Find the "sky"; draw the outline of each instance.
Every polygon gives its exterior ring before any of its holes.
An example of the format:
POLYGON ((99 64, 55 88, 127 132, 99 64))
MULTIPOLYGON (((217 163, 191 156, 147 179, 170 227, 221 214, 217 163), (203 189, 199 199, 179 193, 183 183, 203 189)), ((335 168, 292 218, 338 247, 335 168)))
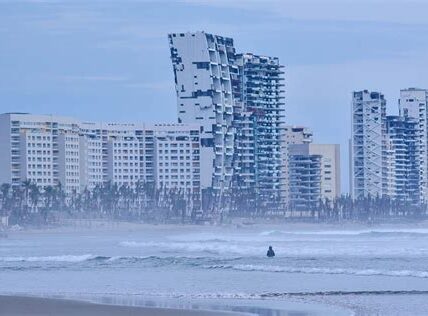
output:
POLYGON ((348 192, 348 140, 350 136, 350 107, 352 91, 364 89, 380 91, 386 95, 389 113, 396 114, 399 89, 410 87, 428 88, 428 1, 396 0, 285 0, 243 1, 209 0, 143 1, 132 0, 110 1, 0 0, 0 112, 23 112, 64 115, 87 121, 146 122, 176 122, 176 99, 167 36, 169 32, 204 31, 234 38, 236 51, 277 56, 285 67, 286 124, 309 126, 314 131, 314 141, 318 143, 337 143, 341 145, 342 163, 342 190, 348 192))

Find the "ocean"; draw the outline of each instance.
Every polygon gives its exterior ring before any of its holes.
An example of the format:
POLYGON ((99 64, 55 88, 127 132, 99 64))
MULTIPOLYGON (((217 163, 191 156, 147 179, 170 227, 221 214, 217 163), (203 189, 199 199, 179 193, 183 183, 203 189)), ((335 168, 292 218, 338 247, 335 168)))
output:
POLYGON ((196 308, 219 308, 235 310, 249 310, 262 315, 282 315, 279 311, 284 309, 284 316, 295 312, 299 315, 406 315, 428 315, 428 226, 420 225, 381 226, 365 228, 351 227, 303 225, 205 226, 135 226, 117 229, 114 225, 94 230, 80 229, 22 232, 11 232, 7 238, 0 239, 0 294, 19 294, 87 299, 118 304, 196 308), (276 258, 266 258, 267 247, 272 245, 276 253, 276 258))

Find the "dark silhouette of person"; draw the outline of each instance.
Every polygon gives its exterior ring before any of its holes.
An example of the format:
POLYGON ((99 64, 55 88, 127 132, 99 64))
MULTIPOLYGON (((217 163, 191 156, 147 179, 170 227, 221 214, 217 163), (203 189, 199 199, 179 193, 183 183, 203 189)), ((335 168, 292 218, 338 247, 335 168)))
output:
POLYGON ((267 252, 267 257, 271 257, 270 258, 275 256, 275 253, 272 247, 273 246, 269 246, 269 248, 267 252))

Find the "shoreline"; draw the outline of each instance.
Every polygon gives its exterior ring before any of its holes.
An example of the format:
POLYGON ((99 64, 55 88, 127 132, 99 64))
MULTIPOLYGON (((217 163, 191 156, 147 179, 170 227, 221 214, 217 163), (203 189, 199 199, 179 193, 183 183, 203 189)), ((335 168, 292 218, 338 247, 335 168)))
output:
POLYGON ((2 232, 6 235, 0 238, 7 238, 7 234, 26 233, 53 233, 58 232, 62 233, 85 232, 101 232, 105 231, 124 232, 122 231, 131 232, 140 231, 148 228, 158 230, 162 230, 177 227, 189 227, 200 228, 204 227, 219 228, 230 228, 238 231, 249 230, 256 228, 260 228, 284 230, 291 232, 298 231, 347 230, 352 231, 382 229, 409 229, 409 224, 413 225, 412 229, 428 229, 428 220, 396 223, 398 222, 386 222, 369 224, 365 223, 357 222, 327 223, 285 221, 281 222, 259 221, 250 222, 246 221, 236 221, 231 223, 203 225, 189 224, 159 224, 135 222, 92 219, 75 219, 58 225, 34 227, 34 226, 15 228, 12 226, 2 232))
POLYGON ((249 313, 221 311, 202 310, 180 309, 166 308, 113 305, 76 300, 27 296, 4 295, 0 295, 0 314, 11 316, 33 316, 52 315, 75 316, 130 316, 134 315, 149 316, 183 316, 187 315, 194 316, 245 316, 254 315, 249 313))

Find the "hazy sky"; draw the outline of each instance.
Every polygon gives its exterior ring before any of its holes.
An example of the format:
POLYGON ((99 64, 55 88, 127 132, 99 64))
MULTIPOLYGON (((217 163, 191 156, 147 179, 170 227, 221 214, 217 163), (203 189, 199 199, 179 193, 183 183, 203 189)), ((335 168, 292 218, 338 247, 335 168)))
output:
POLYGON ((201 0, 173 1, 33 1, 0 0, 0 112, 18 111, 44 114, 49 113, 73 116, 85 120, 163 122, 176 120, 176 101, 166 33, 202 30, 234 38, 237 51, 278 56, 286 68, 286 124, 309 126, 313 129, 316 143, 340 143, 342 147, 343 190, 348 190, 347 140, 350 133, 350 98, 352 90, 369 89, 382 91, 386 96, 390 113, 396 112, 399 89, 407 87, 428 87, 428 1, 361 0, 355 1, 340 0, 252 1, 205 1, 201 0))

